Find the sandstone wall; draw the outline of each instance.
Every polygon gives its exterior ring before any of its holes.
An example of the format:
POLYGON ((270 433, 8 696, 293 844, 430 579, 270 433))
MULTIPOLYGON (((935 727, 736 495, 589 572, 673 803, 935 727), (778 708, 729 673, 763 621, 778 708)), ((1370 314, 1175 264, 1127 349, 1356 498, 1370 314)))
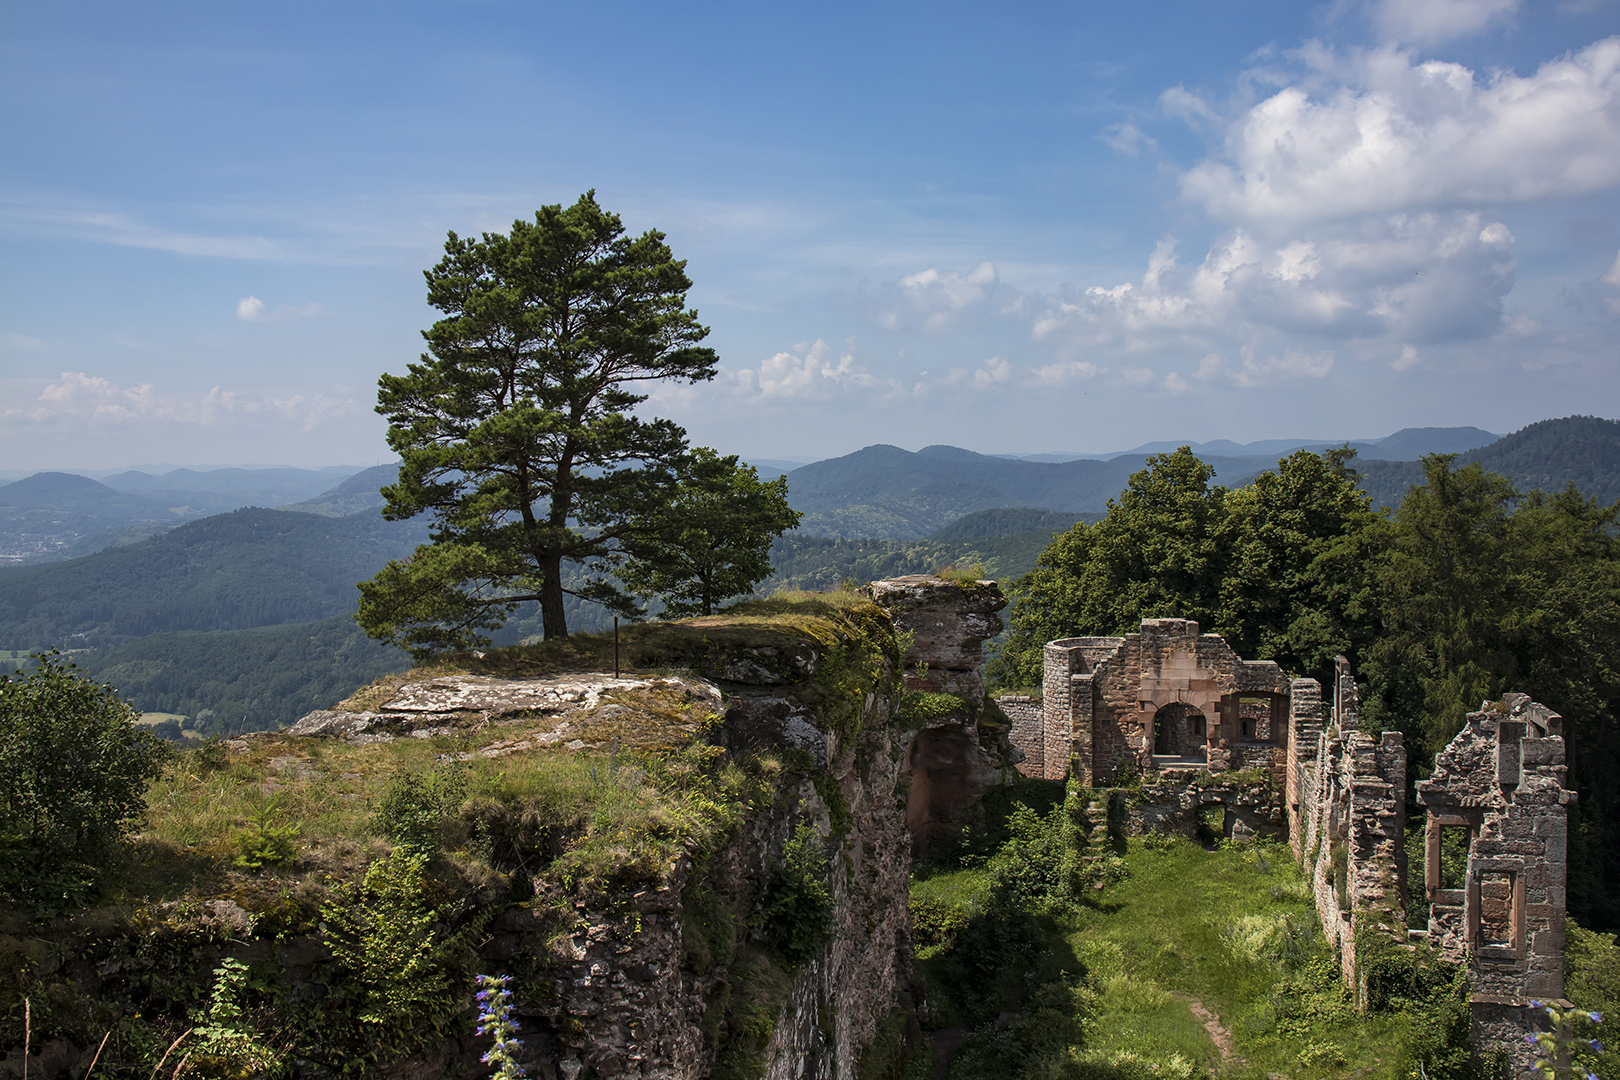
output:
POLYGON ((1567 807, 1577 796, 1568 789, 1561 716, 1521 694, 1510 694, 1467 717, 1465 727, 1437 757, 1433 776, 1417 785, 1417 799, 1428 811, 1425 889, 1432 906, 1427 937, 1445 956, 1468 964, 1476 1046, 1499 1045, 1510 1052, 1515 1078, 1535 1076, 1524 1034, 1534 1028, 1532 1001, 1563 998, 1567 851, 1567 807), (1437 862, 1443 828, 1467 828, 1469 837, 1467 873, 1462 889, 1442 889, 1437 862))

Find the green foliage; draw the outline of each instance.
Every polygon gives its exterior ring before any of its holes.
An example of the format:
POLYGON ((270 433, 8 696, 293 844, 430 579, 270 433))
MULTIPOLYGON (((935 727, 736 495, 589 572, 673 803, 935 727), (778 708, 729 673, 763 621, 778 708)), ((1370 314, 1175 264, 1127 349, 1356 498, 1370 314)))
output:
POLYGON ((135 725, 136 713, 111 687, 94 683, 54 652, 37 656, 37 667, 0 678, 0 867, 0 896, 45 907, 76 905, 99 878, 102 862, 145 808, 145 789, 171 754, 164 743, 135 725))
POLYGON ((442 824, 458 814, 467 794, 466 769, 456 764, 437 763, 425 769, 409 769, 397 775, 378 804, 373 821, 373 829, 391 839, 396 846, 415 852, 431 854, 439 847, 442 824))
POLYGON ((974 562, 963 565, 951 564, 939 568, 934 571, 936 577, 960 585, 972 585, 984 579, 985 570, 981 562, 974 562))
POLYGON ((400 1041, 420 1025, 441 1021, 454 996, 446 964, 452 943, 436 925, 442 918, 428 899, 424 871, 428 856, 408 848, 400 848, 370 864, 361 882, 337 882, 321 908, 326 942, 339 964, 346 970, 360 1006, 359 1020, 375 1027, 383 1041, 400 1041))
POLYGON ((389 418, 388 443, 403 458, 397 483, 384 487, 385 516, 396 521, 431 513, 433 541, 361 585, 360 623, 371 634, 422 655, 447 647, 483 643, 523 600, 539 600, 546 638, 566 636, 563 563, 597 568, 575 592, 630 615, 636 609, 606 574, 626 541, 648 539, 673 497, 686 449, 685 432, 671 421, 636 416, 640 383, 661 380, 707 381, 715 375, 716 354, 698 344, 708 333, 684 302, 691 283, 656 230, 633 239, 587 192, 571 207, 543 206, 533 221, 515 220, 509 232, 466 241, 451 232, 441 261, 427 272, 428 302, 445 315, 424 333, 429 350, 404 376, 381 376, 377 411, 389 418))
POLYGON ((906 726, 925 726, 928 721, 953 714, 966 714, 967 704, 961 696, 945 693, 923 692, 912 692, 904 695, 897 713, 897 719, 906 726))
POLYGON ((240 1001, 248 982, 249 968, 246 962, 227 956, 213 972, 215 978, 207 1008, 194 1014, 193 1041, 188 1045, 187 1054, 193 1066, 199 1073, 227 1080, 242 1080, 264 1073, 278 1062, 279 1056, 262 1038, 240 1001))
POLYGON ((1579 1009, 1599 1014, 1604 1019, 1590 1032, 1603 1048, 1597 1051, 1589 1046, 1576 1046, 1573 1063, 1576 1067, 1601 1076, 1620 1076, 1620 1038, 1615 1037, 1620 1028, 1620 944, 1614 935, 1594 932, 1583 928, 1572 919, 1566 922, 1566 995, 1579 1009))
POLYGON ((271 820, 281 809, 280 799, 270 799, 254 812, 253 828, 238 834, 235 840, 239 853, 234 860, 234 865, 252 871, 258 871, 268 866, 278 865, 290 859, 295 851, 295 842, 301 835, 300 827, 292 824, 276 824, 271 820))
POLYGON ((780 861, 772 871, 759 912, 752 921, 764 934, 771 947, 793 968, 814 955, 825 945, 831 930, 832 898, 827 882, 828 866, 824 842, 812 824, 802 821, 784 847, 780 861))
POLYGON ((634 593, 663 600, 665 618, 713 614, 720 601, 746 593, 773 571, 768 555, 773 540, 798 523, 800 515, 788 505, 786 476, 764 483, 753 466, 740 464, 736 456, 721 457, 708 448, 697 448, 679 467, 681 477, 669 505, 659 508, 644 534, 627 543, 628 559, 615 573, 634 593))
POLYGON ((0 569, 0 644, 22 649, 71 639, 75 647, 108 647, 153 634, 193 631, 236 631, 345 616, 354 610, 353 584, 389 559, 407 555, 426 535, 419 526, 386 522, 373 512, 339 519, 286 511, 249 508, 188 523, 155 538, 60 564, 0 569))

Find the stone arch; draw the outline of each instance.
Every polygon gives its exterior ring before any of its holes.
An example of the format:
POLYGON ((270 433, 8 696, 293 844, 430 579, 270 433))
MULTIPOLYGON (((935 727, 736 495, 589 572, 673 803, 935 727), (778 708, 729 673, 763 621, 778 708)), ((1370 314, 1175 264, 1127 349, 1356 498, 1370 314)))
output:
POLYGON ((1152 716, 1152 754, 1156 757, 1176 757, 1207 758, 1210 720, 1197 705, 1179 701, 1163 705, 1152 716))

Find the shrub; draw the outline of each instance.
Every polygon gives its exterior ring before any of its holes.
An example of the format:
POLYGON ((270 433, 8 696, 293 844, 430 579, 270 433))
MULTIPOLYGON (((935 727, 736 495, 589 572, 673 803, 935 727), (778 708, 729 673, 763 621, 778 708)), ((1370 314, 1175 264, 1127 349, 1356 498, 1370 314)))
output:
POLYGON ((0 894, 26 903, 60 906, 76 905, 94 888, 107 850, 123 838, 145 806, 144 791, 172 752, 166 743, 135 725, 139 714, 111 687, 93 682, 54 652, 37 656, 37 667, 0 677, 0 868, 0 894))
POLYGON ((438 763, 429 769, 407 771, 396 777, 381 800, 373 821, 376 830, 391 839, 397 846, 411 850, 431 852, 439 847, 440 831, 443 821, 457 813, 466 797, 466 781, 464 769, 438 763))
POLYGON ((772 874, 756 924, 763 930, 771 946, 793 967, 816 953, 825 943, 830 932, 832 901, 827 882, 828 866, 820 835, 812 825, 807 822, 799 824, 793 837, 785 844, 781 861, 772 874))

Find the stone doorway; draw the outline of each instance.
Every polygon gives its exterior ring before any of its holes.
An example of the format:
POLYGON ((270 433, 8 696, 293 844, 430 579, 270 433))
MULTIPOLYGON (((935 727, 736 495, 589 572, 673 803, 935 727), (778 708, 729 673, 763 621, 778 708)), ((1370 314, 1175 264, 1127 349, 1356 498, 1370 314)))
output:
POLYGON ((1185 702, 1174 702, 1160 708, 1153 716, 1153 755, 1156 760, 1161 758, 1186 761, 1207 762, 1208 732, 1208 720, 1198 708, 1185 702))

